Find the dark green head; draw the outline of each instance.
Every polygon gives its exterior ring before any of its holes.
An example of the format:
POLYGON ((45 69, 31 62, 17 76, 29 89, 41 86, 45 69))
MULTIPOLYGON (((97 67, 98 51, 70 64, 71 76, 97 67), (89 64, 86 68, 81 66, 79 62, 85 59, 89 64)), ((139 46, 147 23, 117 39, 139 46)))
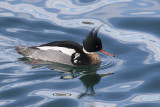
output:
POLYGON ((93 52, 97 52, 98 51, 113 57, 115 57, 115 56, 103 50, 102 45, 101 39, 97 36, 98 32, 100 28, 101 26, 102 28, 102 25, 100 26, 95 30, 95 27, 92 29, 87 37, 83 42, 83 46, 86 52, 87 51, 89 53, 93 52))
POLYGON ((99 26, 95 31, 95 27, 92 29, 87 37, 83 42, 83 46, 86 51, 89 52, 96 52, 102 49, 102 44, 101 40, 97 35, 99 30, 101 26, 99 26))

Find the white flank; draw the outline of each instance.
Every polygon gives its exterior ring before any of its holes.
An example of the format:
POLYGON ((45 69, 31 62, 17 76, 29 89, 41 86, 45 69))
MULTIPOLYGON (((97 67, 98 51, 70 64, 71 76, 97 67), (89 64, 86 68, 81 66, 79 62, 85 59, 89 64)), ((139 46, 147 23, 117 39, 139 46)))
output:
POLYGON ((71 56, 74 52, 75 54, 75 50, 73 49, 68 48, 64 47, 60 47, 56 46, 52 47, 54 46, 45 46, 41 47, 36 47, 39 48, 41 50, 52 50, 61 51, 63 53, 71 56))

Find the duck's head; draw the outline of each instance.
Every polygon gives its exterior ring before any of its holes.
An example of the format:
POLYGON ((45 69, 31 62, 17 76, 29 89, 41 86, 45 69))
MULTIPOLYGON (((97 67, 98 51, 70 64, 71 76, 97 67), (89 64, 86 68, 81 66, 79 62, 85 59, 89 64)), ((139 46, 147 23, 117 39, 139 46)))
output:
POLYGON ((98 51, 113 57, 115 56, 103 50, 102 45, 101 39, 97 36, 99 30, 101 26, 99 26, 95 31, 95 27, 92 29, 87 37, 83 42, 83 50, 88 53, 98 52, 98 51))

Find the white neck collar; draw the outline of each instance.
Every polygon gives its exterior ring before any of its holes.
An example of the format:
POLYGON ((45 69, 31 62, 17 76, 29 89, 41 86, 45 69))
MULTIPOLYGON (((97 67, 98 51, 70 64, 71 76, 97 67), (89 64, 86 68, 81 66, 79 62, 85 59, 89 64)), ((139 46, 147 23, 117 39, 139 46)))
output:
POLYGON ((97 52, 87 52, 84 48, 83 46, 83 52, 87 54, 95 54, 97 52))

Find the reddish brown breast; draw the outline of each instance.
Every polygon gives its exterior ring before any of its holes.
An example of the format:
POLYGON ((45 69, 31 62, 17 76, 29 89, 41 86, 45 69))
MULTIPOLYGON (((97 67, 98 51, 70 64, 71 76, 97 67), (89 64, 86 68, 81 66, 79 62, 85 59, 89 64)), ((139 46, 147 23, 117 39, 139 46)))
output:
POLYGON ((90 64, 97 64, 101 62, 101 61, 100 57, 98 53, 93 53, 91 54, 87 54, 87 56, 88 56, 90 60, 90 64))

